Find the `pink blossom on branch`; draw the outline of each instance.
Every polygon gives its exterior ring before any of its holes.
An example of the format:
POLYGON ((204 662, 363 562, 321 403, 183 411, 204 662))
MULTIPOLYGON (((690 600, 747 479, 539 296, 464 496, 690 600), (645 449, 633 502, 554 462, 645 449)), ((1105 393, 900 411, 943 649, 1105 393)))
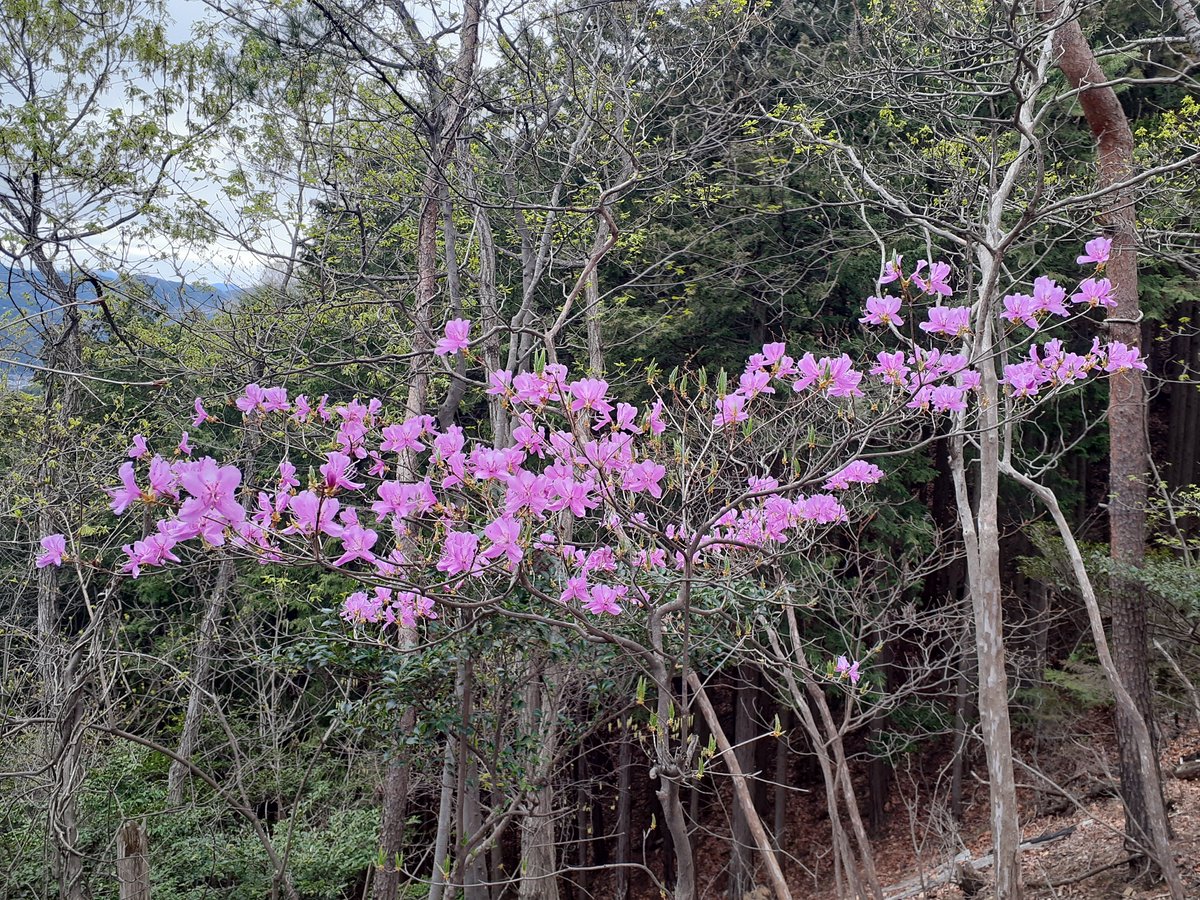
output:
POLYGON ((866 316, 859 318, 859 323, 877 325, 893 324, 898 326, 903 324, 903 319, 899 314, 901 307, 900 299, 888 295, 881 297, 874 296, 868 297, 865 307, 866 316))
POLYGON ((1111 240, 1103 237, 1097 237, 1087 242, 1085 246, 1085 253, 1077 257, 1077 264, 1083 265, 1090 264, 1103 265, 1109 261, 1111 249, 1111 240))
POLYGON ((35 561, 36 568, 40 569, 50 566, 61 567, 64 561, 66 553, 66 540, 63 534, 52 534, 42 538, 40 542, 43 552, 35 561))
POLYGON ((464 351, 470 347, 470 332, 471 324, 470 320, 454 319, 446 323, 444 330, 444 336, 437 341, 434 351, 437 356, 444 356, 464 351))

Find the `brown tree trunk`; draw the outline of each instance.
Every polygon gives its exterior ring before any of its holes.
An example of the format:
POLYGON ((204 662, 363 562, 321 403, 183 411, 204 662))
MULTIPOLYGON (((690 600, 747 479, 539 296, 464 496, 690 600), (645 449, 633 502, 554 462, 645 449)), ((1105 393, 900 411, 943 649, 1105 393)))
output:
POLYGON ((141 823, 126 820, 119 828, 117 834, 117 859, 116 863, 119 892, 119 900, 151 900, 147 834, 141 823))
MULTIPOLYGON (((755 694, 757 690, 757 671, 752 665, 738 666, 735 699, 735 753, 739 766, 744 773, 753 768, 755 727, 755 694)), ((754 887, 753 840, 748 820, 742 804, 735 802, 733 809, 732 836, 728 884, 726 893, 729 900, 739 900, 754 887)))
MULTIPOLYGON (((1109 380, 1109 499, 1110 555, 1118 567, 1110 579, 1114 660, 1119 675, 1153 737, 1155 733, 1149 667, 1145 594, 1135 579, 1122 576, 1122 568, 1139 568, 1144 558, 1148 460, 1145 388, 1141 372, 1133 369, 1112 374, 1109 380)), ((1134 142, 1131 127, 1112 87, 1088 87, 1106 80, 1075 19, 1060 26, 1056 36, 1059 68, 1074 87, 1098 147, 1098 188, 1111 189, 1132 175, 1134 142)), ((1108 312, 1109 338, 1135 347, 1142 344, 1136 253, 1135 210, 1130 190, 1117 188, 1100 201, 1100 219, 1112 241, 1111 255, 1104 272, 1112 282, 1117 305, 1108 312)), ((1142 779, 1134 736, 1135 724, 1118 704, 1116 715, 1122 797, 1126 806, 1126 836, 1142 848, 1147 846, 1155 824, 1149 820, 1148 784, 1142 779)))
POLYGON ((617 839, 615 864, 617 866, 614 879, 614 900, 629 900, 629 865, 631 861, 631 810, 632 806, 631 787, 632 752, 633 746, 627 719, 622 723, 617 764, 617 804, 616 817, 617 839))
POLYGON ((694 692, 695 699, 713 735, 722 759, 732 778, 736 802, 740 807, 750 835, 758 851, 777 900, 791 900, 791 894, 768 836, 756 809, 747 783, 748 776, 741 766, 734 748, 730 745, 700 680, 694 672, 688 675, 687 682, 694 692))

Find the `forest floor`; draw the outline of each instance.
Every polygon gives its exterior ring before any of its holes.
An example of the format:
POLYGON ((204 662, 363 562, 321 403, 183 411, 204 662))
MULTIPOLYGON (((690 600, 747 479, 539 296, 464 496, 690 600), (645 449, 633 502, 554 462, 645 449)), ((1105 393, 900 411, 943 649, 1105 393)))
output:
MULTIPOLYGON (((1131 884, 1127 853, 1123 847, 1124 810, 1120 800, 1103 789, 1116 783, 1116 750, 1106 711, 1087 729, 1040 756, 1039 768, 1084 798, 1074 804, 1028 787, 1022 794, 1023 840, 1048 839, 1026 847, 1021 855, 1028 900, 1067 898, 1150 900, 1170 896, 1162 885, 1131 884)), ((884 892, 888 900, 898 900, 903 895, 912 900, 984 900, 990 896, 990 867, 979 870, 974 885, 943 884, 922 891, 920 881, 948 873, 950 860, 957 856, 961 872, 969 860, 979 860, 991 853, 986 786, 977 781, 954 844, 927 840, 932 852, 918 855, 913 849, 920 834, 939 835, 937 825, 917 816, 918 828, 898 821, 875 843, 878 874, 883 885, 903 888, 884 892)), ((1161 755, 1166 798, 1175 832, 1174 854, 1190 897, 1200 898, 1200 781, 1175 778, 1170 775, 1182 756, 1200 751, 1200 731, 1194 726, 1175 733, 1167 728, 1161 755)), ((1027 761, 1034 755, 1028 746, 1021 748, 1027 761)), ((830 896, 823 891, 812 894, 813 900, 830 896)), ((1018 782, 1032 783, 1032 778, 1018 776, 1018 782)))
MULTIPOLYGON (((1067 735, 1035 745, 1031 739, 1018 739, 1018 756, 1081 799, 1068 801, 1025 770, 1019 774, 1024 841, 1044 840, 1025 847, 1022 857, 1028 900, 1059 898, 1155 900, 1169 896, 1163 886, 1131 883, 1122 833, 1124 814, 1120 800, 1112 795, 1116 780, 1116 749, 1107 709, 1073 721, 1067 735)), ((886 825, 872 842, 877 873, 888 900, 989 900, 990 866, 983 866, 961 886, 946 877, 953 867, 958 870, 991 854, 987 786, 982 779, 983 759, 976 759, 965 790, 962 822, 955 824, 943 803, 929 799, 947 794, 949 773, 947 753, 934 753, 895 774, 888 804, 886 825)), ((828 847, 828 821, 820 789, 796 795, 789 804, 784 845, 789 854, 785 870, 795 900, 839 900, 828 847)), ((1182 756, 1200 752, 1200 730, 1191 722, 1185 727, 1165 726, 1161 756, 1166 796, 1175 833, 1174 850, 1189 897, 1200 898, 1200 781, 1173 777, 1172 772, 1182 756)), ((703 897, 725 900, 727 861, 714 834, 711 849, 699 842, 697 857, 698 887, 703 897)), ((765 886, 747 894, 744 900, 773 900, 765 886)), ((868 796, 865 771, 855 779, 860 798, 868 796)))

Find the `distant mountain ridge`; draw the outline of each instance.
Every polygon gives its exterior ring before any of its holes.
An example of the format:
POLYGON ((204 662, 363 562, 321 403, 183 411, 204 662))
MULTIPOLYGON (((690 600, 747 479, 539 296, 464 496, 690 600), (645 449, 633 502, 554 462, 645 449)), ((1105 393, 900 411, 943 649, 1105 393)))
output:
MULTIPOLYGON (((41 348, 36 326, 36 319, 58 321, 61 315, 56 299, 48 294, 40 277, 29 278, 19 271, 0 264, 0 376, 11 387, 23 388, 30 383, 32 370, 26 364, 37 364, 41 348)), ((123 276, 130 282, 146 289, 150 300, 169 316, 186 312, 210 315, 243 292, 243 288, 227 284, 192 283, 139 274, 123 276)), ((124 277, 114 271, 97 271, 92 274, 96 280, 117 290, 124 277)), ((84 301, 96 299, 95 285, 89 281, 80 284, 78 298, 84 301)))
MULTIPOLYGON (((244 290, 238 286, 222 283, 212 284, 173 280, 152 275, 134 274, 125 276, 129 281, 148 288, 151 297, 163 304, 165 311, 187 308, 213 309, 223 301, 234 298, 244 290)), ((54 299, 47 294, 40 276, 30 280, 24 273, 5 266, 0 266, 0 296, 4 298, 6 310, 12 310, 14 305, 25 313, 39 311, 44 304, 53 304, 54 299)), ((122 274, 112 271, 99 270, 90 274, 101 282, 115 285, 122 280, 122 274)), ((86 282, 80 286, 79 297, 84 300, 95 299, 96 294, 93 284, 86 282)))

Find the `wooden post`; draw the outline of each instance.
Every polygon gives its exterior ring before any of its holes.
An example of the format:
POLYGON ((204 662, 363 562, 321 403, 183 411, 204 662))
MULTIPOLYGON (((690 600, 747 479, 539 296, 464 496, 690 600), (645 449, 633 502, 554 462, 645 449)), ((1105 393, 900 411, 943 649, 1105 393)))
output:
POLYGON ((147 834, 144 827, 140 822, 126 821, 119 828, 117 834, 117 872, 120 900, 151 900, 147 834))

